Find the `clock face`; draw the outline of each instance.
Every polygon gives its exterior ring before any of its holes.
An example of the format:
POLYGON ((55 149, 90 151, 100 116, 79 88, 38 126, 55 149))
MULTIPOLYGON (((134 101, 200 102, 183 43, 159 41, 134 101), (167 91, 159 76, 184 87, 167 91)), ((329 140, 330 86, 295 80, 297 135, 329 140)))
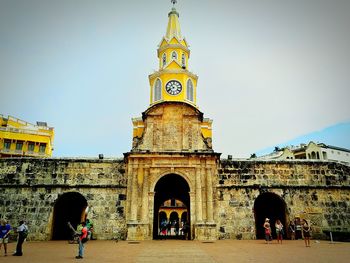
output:
POLYGON ((173 80, 169 81, 166 85, 166 87, 165 87, 167 92, 171 95, 175 95, 179 94, 182 90, 182 86, 180 82, 175 80, 173 80))

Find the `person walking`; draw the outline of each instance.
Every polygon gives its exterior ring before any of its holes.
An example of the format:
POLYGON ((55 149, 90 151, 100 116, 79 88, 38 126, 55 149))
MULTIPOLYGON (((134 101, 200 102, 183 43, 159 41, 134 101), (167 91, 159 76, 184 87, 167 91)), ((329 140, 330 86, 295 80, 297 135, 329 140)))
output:
POLYGON ((88 238, 88 230, 85 222, 81 222, 82 228, 80 234, 79 232, 78 245, 78 256, 76 256, 76 259, 82 259, 84 254, 85 243, 87 242, 88 238))
POLYGON ((8 237, 11 230, 11 226, 7 222, 5 219, 1 220, 0 231, 0 252, 1 250, 2 244, 4 247, 4 256, 7 256, 7 249, 8 237))
POLYGON ((17 229, 18 238, 17 239, 16 252, 12 255, 15 256, 21 256, 23 255, 22 246, 28 234, 28 226, 24 223, 26 222, 22 220, 21 222, 20 220, 20 225, 17 229))
POLYGON ((302 230, 303 235, 305 244, 306 247, 310 247, 311 228, 308 223, 307 220, 303 219, 302 230))
POLYGON ((271 229, 269 221, 269 218, 266 218, 263 226, 264 228, 265 236, 266 244, 270 244, 269 243, 271 239, 271 229))
POLYGON ((284 232, 283 227, 283 225, 279 219, 277 219, 275 225, 276 232, 277 238, 277 242, 281 244, 282 244, 283 236, 284 232))

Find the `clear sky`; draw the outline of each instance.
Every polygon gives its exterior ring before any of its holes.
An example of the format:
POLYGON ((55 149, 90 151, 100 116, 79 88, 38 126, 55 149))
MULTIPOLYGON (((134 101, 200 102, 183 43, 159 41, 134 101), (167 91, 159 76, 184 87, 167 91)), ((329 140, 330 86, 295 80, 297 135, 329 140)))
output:
MULTIPOLYGON (((182 33, 190 45, 191 53, 189 69, 199 76, 197 103, 204 116, 213 119, 213 146, 215 151, 239 157, 249 157, 251 153, 260 152, 269 147, 290 143, 306 142, 310 139, 350 149, 350 1, 346 0, 238 0, 199 1, 179 0, 176 6, 179 13, 182 33)), ((157 46, 165 33, 168 19, 167 15, 172 6, 169 0, 140 1, 136 0, 0 0, 0 113, 13 116, 30 122, 45 121, 55 128, 54 156, 96 156, 100 153, 110 157, 122 157, 122 153, 130 150, 132 141, 132 117, 138 117, 149 107, 149 90, 148 75, 158 69, 157 46)))

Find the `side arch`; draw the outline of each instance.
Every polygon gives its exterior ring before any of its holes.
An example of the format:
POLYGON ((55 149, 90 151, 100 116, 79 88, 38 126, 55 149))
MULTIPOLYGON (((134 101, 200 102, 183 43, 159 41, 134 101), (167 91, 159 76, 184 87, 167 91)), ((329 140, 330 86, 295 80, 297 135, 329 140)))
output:
POLYGON ((76 229, 77 225, 82 221, 85 221, 86 213, 86 209, 88 205, 86 198, 78 192, 67 192, 58 197, 55 203, 54 208, 53 219, 52 236, 52 240, 67 240, 71 239, 72 235, 72 231, 68 226, 68 221, 76 229))
POLYGON ((265 221, 265 218, 269 218, 273 237, 276 238, 275 225, 276 220, 279 219, 282 223, 284 227, 284 230, 286 230, 287 224, 286 225, 287 213, 287 206, 283 198, 276 194, 271 192, 266 192, 260 194, 256 199, 254 203, 254 213, 255 221, 256 239, 264 239, 265 237, 264 229, 263 225, 265 221))

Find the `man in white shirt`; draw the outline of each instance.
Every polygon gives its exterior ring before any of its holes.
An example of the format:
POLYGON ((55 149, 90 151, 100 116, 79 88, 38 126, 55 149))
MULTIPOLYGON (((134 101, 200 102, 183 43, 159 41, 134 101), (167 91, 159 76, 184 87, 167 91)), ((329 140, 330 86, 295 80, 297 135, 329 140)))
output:
POLYGON ((20 225, 17 229, 18 237, 16 249, 16 252, 12 255, 15 256, 22 256, 23 254, 22 249, 22 245, 27 236, 28 232, 28 228, 24 221, 20 221, 20 225))

